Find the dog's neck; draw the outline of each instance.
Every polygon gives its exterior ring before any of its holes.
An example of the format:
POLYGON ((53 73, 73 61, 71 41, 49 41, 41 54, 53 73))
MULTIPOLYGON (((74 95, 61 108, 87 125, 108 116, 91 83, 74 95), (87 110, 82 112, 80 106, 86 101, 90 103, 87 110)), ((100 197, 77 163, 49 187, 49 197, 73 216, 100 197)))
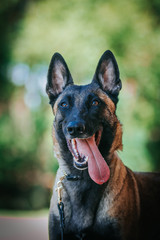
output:
POLYGON ((83 186, 82 190, 86 191, 86 189, 90 188, 102 189, 105 187, 106 189, 106 186, 114 191, 115 186, 117 186, 117 181, 121 181, 118 184, 120 189, 123 184, 124 180, 124 179, 126 176, 127 172, 126 168, 118 156, 117 153, 113 153, 115 154, 110 155, 107 161, 109 162, 110 174, 110 176, 109 181, 101 185, 99 185, 93 182, 93 181, 90 177, 87 169, 82 171, 80 170, 75 169, 74 166, 70 165, 69 166, 67 165, 65 160, 62 160, 60 165, 59 172, 59 176, 61 176, 65 174, 69 176, 77 177, 77 181, 71 180, 73 179, 68 180, 66 179, 65 183, 70 189, 70 185, 79 185, 83 186), (119 176, 121 175, 124 177, 123 178, 119 176))

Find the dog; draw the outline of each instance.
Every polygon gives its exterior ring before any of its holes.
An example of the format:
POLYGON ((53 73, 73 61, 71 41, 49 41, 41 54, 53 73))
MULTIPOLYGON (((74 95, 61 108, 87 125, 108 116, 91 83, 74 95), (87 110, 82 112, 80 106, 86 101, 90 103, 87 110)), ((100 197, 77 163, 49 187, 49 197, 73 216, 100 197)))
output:
POLYGON ((56 240, 63 239, 68 240, 74 240, 78 239, 85 240, 143 240, 160 239, 160 173, 144 173, 134 172, 125 166, 117 155, 117 151, 122 149, 122 126, 116 115, 116 108, 118 101, 118 96, 122 86, 118 65, 113 53, 108 49, 101 57, 98 63, 92 82, 87 85, 74 85, 72 77, 65 61, 59 53, 55 53, 52 58, 49 67, 46 89, 55 118, 53 125, 53 136, 54 150, 59 163, 59 168, 57 172, 50 208, 49 221, 49 240, 56 240), (57 207, 58 203, 63 203, 64 210, 57 207), (70 179, 66 176, 72 176, 70 179))

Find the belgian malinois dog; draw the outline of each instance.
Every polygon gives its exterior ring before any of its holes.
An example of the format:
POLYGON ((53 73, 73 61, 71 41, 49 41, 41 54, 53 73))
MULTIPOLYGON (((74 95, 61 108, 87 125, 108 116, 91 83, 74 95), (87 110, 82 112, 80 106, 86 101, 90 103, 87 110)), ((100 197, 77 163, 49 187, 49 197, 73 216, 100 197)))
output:
POLYGON ((160 239, 160 173, 143 173, 133 172, 122 163, 116 152, 122 149, 122 126, 116 115, 116 107, 118 100, 118 96, 122 86, 120 78, 118 66, 115 58, 112 52, 107 50, 100 59, 91 83, 83 86, 74 85, 71 74, 65 61, 59 53, 55 53, 52 57, 48 72, 48 79, 46 89, 55 117, 53 127, 53 134, 54 150, 59 162, 59 167, 56 178, 50 207, 49 226, 49 240, 56 240, 62 239, 67 240, 81 239, 82 240, 134 240, 138 239, 151 240, 160 239), (57 203, 63 203, 63 209, 58 209, 57 203), (72 176, 71 181, 66 176, 72 176), (57 183, 61 185, 57 187, 57 183))

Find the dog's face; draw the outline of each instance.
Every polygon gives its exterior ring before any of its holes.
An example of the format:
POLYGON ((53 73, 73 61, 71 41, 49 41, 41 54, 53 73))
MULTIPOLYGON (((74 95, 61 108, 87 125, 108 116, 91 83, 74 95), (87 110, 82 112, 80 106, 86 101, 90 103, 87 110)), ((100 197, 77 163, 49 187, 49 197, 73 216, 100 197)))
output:
POLYGON ((48 80, 46 89, 55 115, 54 128, 56 139, 60 148, 61 154, 64 160, 69 164, 73 164, 77 169, 82 170, 88 168, 89 174, 93 181, 99 184, 102 184, 108 180, 110 173, 106 158, 116 150, 122 148, 121 137, 121 126, 115 114, 116 105, 118 100, 118 95, 121 88, 121 82, 119 78, 119 72, 117 63, 113 55, 110 51, 106 51, 102 56, 99 62, 91 84, 82 86, 74 85, 70 72, 63 58, 60 54, 56 53, 53 56, 49 67, 48 76, 48 80))

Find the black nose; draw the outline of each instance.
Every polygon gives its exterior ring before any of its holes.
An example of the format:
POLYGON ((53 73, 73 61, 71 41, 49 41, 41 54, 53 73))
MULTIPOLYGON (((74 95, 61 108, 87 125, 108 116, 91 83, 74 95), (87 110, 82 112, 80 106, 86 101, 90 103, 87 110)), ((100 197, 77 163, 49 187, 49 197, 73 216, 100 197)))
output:
POLYGON ((75 121, 71 122, 70 121, 67 127, 67 130, 70 135, 77 137, 85 132, 85 126, 83 122, 75 121))

